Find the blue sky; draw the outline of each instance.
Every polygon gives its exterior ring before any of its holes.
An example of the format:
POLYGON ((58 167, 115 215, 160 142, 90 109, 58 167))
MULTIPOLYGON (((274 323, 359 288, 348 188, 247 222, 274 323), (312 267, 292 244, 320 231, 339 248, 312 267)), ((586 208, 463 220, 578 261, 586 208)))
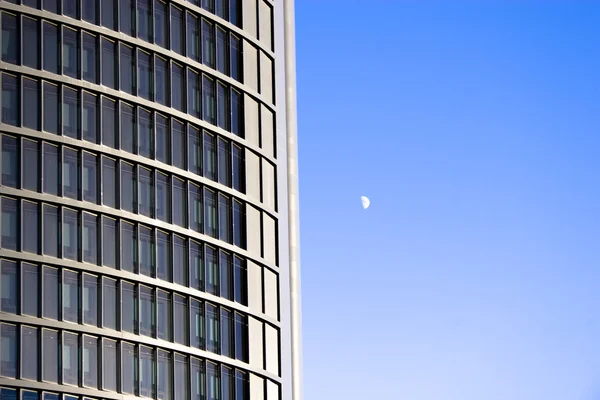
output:
POLYGON ((304 347, 304 387, 306 400, 361 399, 458 400, 600 400, 600 1, 412 1, 296 0, 304 347), (371 207, 365 211, 360 206, 360 195, 371 197, 371 207))

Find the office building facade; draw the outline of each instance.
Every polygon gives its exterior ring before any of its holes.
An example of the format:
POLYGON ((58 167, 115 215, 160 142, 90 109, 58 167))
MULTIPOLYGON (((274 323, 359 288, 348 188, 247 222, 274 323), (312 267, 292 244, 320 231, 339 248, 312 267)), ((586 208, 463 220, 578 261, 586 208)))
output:
POLYGON ((117 399, 135 397, 169 400, 273 400, 300 399, 298 242, 295 95, 292 1, 276 0, 0 0, 1 37, 0 84, 2 88, 0 214, 0 398, 30 400, 117 399))

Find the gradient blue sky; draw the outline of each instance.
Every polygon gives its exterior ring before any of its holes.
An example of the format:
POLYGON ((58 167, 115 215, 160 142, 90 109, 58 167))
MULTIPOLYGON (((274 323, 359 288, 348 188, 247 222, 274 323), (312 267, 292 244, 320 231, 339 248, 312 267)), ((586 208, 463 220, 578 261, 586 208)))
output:
POLYGON ((296 0, 299 120, 305 400, 403 399, 418 400, 600 400, 600 1, 414 1, 296 0), (363 212, 359 196, 369 195, 372 207, 363 212))

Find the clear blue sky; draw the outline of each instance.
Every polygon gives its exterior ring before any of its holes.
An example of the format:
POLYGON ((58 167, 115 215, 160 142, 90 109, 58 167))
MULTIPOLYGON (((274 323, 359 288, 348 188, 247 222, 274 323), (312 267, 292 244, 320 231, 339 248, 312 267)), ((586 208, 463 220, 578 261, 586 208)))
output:
POLYGON ((304 387, 306 400, 402 399, 414 400, 600 400, 600 1, 504 1, 296 0, 297 34, 304 345, 304 387), (372 207, 363 212, 359 196, 369 195, 372 207))

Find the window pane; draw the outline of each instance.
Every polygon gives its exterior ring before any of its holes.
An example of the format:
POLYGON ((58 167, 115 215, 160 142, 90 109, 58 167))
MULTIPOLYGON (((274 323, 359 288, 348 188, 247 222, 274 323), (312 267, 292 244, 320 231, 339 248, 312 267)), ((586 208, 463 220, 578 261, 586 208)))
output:
POLYGON ((121 269, 127 271, 131 272, 135 272, 135 269, 137 257, 137 240, 134 225, 123 221, 121 223, 122 227, 121 240, 121 269))
POLYGON ((218 237, 217 224, 217 204, 216 195, 212 190, 204 189, 204 206, 205 214, 204 218, 205 224, 205 234, 216 238, 218 237))
POLYGON ((202 349, 204 348, 205 328, 204 317, 203 303, 196 300, 192 298, 191 305, 191 323, 192 333, 190 346, 202 349))
POLYGON ((212 13, 214 13, 215 8, 214 1, 215 0, 202 0, 202 8, 212 13))
POLYGON ((126 211, 135 212, 135 208, 136 198, 135 200, 136 185, 135 168, 133 165, 121 162, 121 208, 126 211))
POLYGON ((136 324, 137 326, 137 294, 136 296, 134 285, 127 282, 122 282, 122 307, 121 318, 122 316, 121 330, 127 332, 133 333, 137 333, 136 324))
POLYGON ((203 107, 203 119, 208 122, 212 124, 216 124, 216 117, 215 94, 214 81, 206 76, 203 76, 202 91, 203 89, 203 97, 202 101, 203 107))
POLYGON ((175 358, 175 377, 174 381, 175 395, 175 400, 188 400, 189 392, 189 386, 190 388, 188 373, 189 373, 188 366, 188 362, 187 357, 176 353, 175 358))
POLYGON ((58 208, 52 206, 44 205, 44 218, 43 222, 44 226, 44 254, 50 256, 54 257, 58 257, 59 229, 58 208))
POLYGON ((219 367, 211 362, 206 362, 207 378, 207 400, 220 400, 220 380, 219 367))
POLYGON ((5 260, 2 260, 1 265, 1 289, 0 287, 1 296, 0 311, 15 314, 17 313, 18 295, 18 280, 17 267, 16 263, 5 260))
POLYGON ((221 251, 220 256, 220 289, 221 287, 220 296, 233 301, 233 269, 231 255, 228 253, 221 251))
POLYGON ((115 160, 103 157, 102 160, 102 203, 107 206, 114 208, 116 208, 117 201, 116 196, 116 181, 117 175, 116 166, 116 162, 115 160))
POLYGON ((218 126, 226 130, 229 130, 230 120, 229 122, 230 114, 230 108, 229 89, 223 84, 219 83, 218 86, 218 122, 218 126))
POLYGON ((219 315, 217 307, 209 304, 207 304, 207 350, 214 353, 218 354, 220 349, 219 342, 220 338, 219 315))
POLYGON ((185 190, 184 186, 185 184, 184 182, 174 177, 173 184, 173 223, 182 227, 186 227, 186 220, 187 212, 185 190))
POLYGON ((119 6, 120 14, 120 31, 128 35, 134 36, 134 20, 133 20, 135 13, 133 8, 133 4, 132 0, 120 0, 120 8, 119 6))
POLYGON ((159 114, 156 114, 157 137, 156 139, 157 143, 156 148, 156 158, 157 160, 168 164, 170 161, 170 136, 168 120, 163 116, 159 114))
POLYGON ((207 132, 204 132, 203 152, 204 154, 203 160, 204 162, 203 171, 203 175, 207 178, 212 180, 216 180, 216 152, 215 137, 207 132))
POLYGON ((172 125, 173 129, 172 135, 173 149, 173 166, 183 169, 185 168, 185 157, 186 153, 185 148, 185 131, 184 126, 180 121, 174 120, 172 125))
POLYGON ((39 22, 34 19, 23 17, 23 41, 29 45, 23 47, 23 65, 33 68, 39 69, 40 65, 39 66, 40 49, 39 45, 40 41, 39 36, 39 22))
POLYGON ((82 19, 93 24, 97 24, 96 7, 96 0, 82 0, 82 19))
POLYGON ((62 360, 62 383, 72 385, 78 385, 78 374, 79 370, 78 363, 78 351, 79 353, 78 336, 75 334, 65 332, 63 336, 63 352, 61 362, 62 360))
POLYGON ((138 154, 143 156, 149 158, 153 156, 153 132, 152 117, 150 112, 144 109, 139 108, 138 111, 139 118, 138 131, 138 154))
POLYGON ((23 203, 23 237, 22 250, 29 253, 38 254, 39 252, 39 219, 38 204, 33 202, 25 201, 23 203))
POLYGON ((100 8, 101 12, 101 25, 113 30, 115 29, 115 22, 116 18, 115 18, 117 7, 117 0, 101 0, 100 8))
POLYGON ((44 83, 43 88, 43 105, 44 109, 43 126, 44 131, 51 133, 58 133, 58 86, 48 83, 44 83))
POLYGON ((103 368, 103 389, 115 392, 117 391, 117 342, 112 340, 103 339, 103 358, 102 362, 103 368))
POLYGON ((188 167, 189 171, 198 175, 201 175, 202 158, 201 139, 200 133, 198 129, 190 125, 188 127, 188 167))
POLYGON ((102 37, 102 84, 110 88, 116 89, 115 68, 116 70, 116 43, 106 39, 102 37))
POLYGON ((19 91, 17 78, 14 76, 6 74, 2 74, 2 123, 17 126, 19 125, 19 91))
POLYGON ((168 93, 167 84, 168 86, 168 66, 167 61, 159 57, 155 57, 156 78, 155 83, 155 101, 163 105, 167 105, 168 93))
POLYGON ((44 160, 43 187, 44 185, 43 192, 54 195, 58 195, 58 148, 59 147, 45 143, 43 147, 44 151, 43 156, 44 160))
POLYGON ((63 87, 62 122, 63 135, 73 138, 78 138, 79 114, 79 109, 78 94, 76 90, 67 87, 63 87))
POLYGON ((83 287, 83 294, 82 292, 83 300, 83 319, 84 323, 93 326, 97 326, 98 322, 98 310, 97 306, 98 296, 98 278, 92 275, 84 274, 83 287))
POLYGON ((159 172, 156 175, 157 179, 156 202, 156 217, 162 221, 169 222, 170 200, 170 178, 166 175, 159 172))
POLYGON ((40 295, 39 280, 39 267, 36 265, 21 263, 23 280, 22 285, 30 290, 30 295, 24 297, 23 295, 22 314, 37 317, 39 316, 39 300, 38 296, 40 295))
POLYGON ((72 18, 77 18, 77 3, 79 3, 75 0, 62 0, 62 12, 63 14, 72 18))
POLYGON ((190 201, 189 199, 190 205, 189 215, 190 221, 190 229, 202 233, 203 231, 203 218, 202 195, 202 191, 199 187, 195 185, 190 183, 189 189, 190 201))
POLYGON ((98 350, 97 339, 89 336, 83 336, 83 378, 84 386, 94 388, 98 388, 98 367, 97 369, 98 361, 97 354, 98 350))
POLYGON ((190 260, 191 282, 191 287, 203 291, 204 289, 204 272, 203 253, 202 246, 198 243, 192 240, 190 243, 190 260))
POLYGON ((188 327, 187 314, 187 300, 184 296, 174 295, 174 321, 173 325, 175 328, 175 335, 174 339, 176 343, 187 345, 187 333, 189 329, 188 327))
POLYGON ((85 152, 83 154, 83 200, 89 202, 93 203, 97 203, 98 196, 97 195, 97 159, 95 155, 85 152))
POLYGON ((154 15, 155 43, 163 48, 167 48, 167 7, 165 2, 158 0, 154 0, 154 15))
POLYGON ((134 94, 135 70, 135 62, 133 50, 131 47, 121 44, 120 49, 120 89, 125 92, 130 94, 134 94))
POLYGON ((139 257, 140 265, 140 273, 147 276, 153 277, 155 276, 154 259, 154 237, 152 230, 146 227, 140 226, 140 259, 139 257))
POLYGON ((187 57, 188 57, 196 61, 200 61, 199 42, 198 19, 199 18, 188 12, 186 13, 187 25, 187 57))
POLYGON ((22 326, 21 333, 21 378, 38 381, 38 329, 33 327, 22 326))
POLYGON ((230 310, 221 309, 221 354, 228 357, 234 357, 234 337, 233 332, 234 330, 232 314, 230 310))
POLYGON ((232 100, 231 123, 231 132, 240 137, 244 137, 243 132, 243 107, 242 98, 241 94, 234 90, 231 91, 232 100))
POLYGON ((157 278, 167 281, 172 281, 171 274, 172 269, 171 264, 171 255, 170 249, 171 247, 169 235, 168 235, 161 231, 158 231, 157 238, 157 278))
POLYGON ((64 271, 62 293, 63 316, 63 320, 71 322, 78 323, 79 297, 79 292, 78 273, 71 271, 64 271))
POLYGON ((244 191, 245 172, 244 169, 245 159, 244 154, 244 150, 236 145, 232 145, 233 165, 233 187, 234 189, 243 193, 244 191))
POLYGON ((38 142, 24 138, 23 143, 23 157, 28 160, 23 169, 23 189, 31 190, 37 192, 39 189, 39 163, 38 142))
POLYGON ((19 187, 19 183, 18 181, 20 177, 19 170, 19 156, 17 138, 5 135, 2 135, 2 185, 15 188, 19 187))
POLYGON ((103 314, 102 327, 112 329, 117 329, 117 304, 117 291, 118 293, 117 281, 109 278, 104 277, 103 280, 103 307, 102 305, 103 314))
POLYGON ((229 11, 230 9, 230 16, 229 21, 233 24, 239 27, 241 26, 241 21, 239 9, 240 5, 239 0, 229 0, 230 4, 229 11))
POLYGON ((139 78, 138 96, 150 100, 152 99, 152 73, 151 58, 150 54, 142 51, 138 51, 138 80, 139 78))
POLYGON ((154 215, 154 190, 153 173, 149 170, 140 166, 139 171, 139 205, 138 212, 142 215, 147 216, 152 218, 154 215))
POLYGON ((234 255, 234 300, 239 303, 243 305, 247 305, 247 270, 246 265, 244 260, 234 255))
POLYGON ((79 59, 78 53, 77 32, 74 30, 63 26, 63 34, 62 43, 63 47, 62 52, 62 60, 63 74, 70 77, 77 78, 78 66, 77 64, 79 59))
POLYGON ((235 387, 236 395, 235 400, 246 400, 250 398, 249 389, 249 382, 247 373, 242 371, 236 370, 236 383, 235 387))
POLYGON ((172 324, 171 319, 171 301, 170 294, 161 290, 158 291, 157 316, 157 338, 169 341, 171 340, 171 328, 172 324))
POLYGON ((227 186, 231 186, 231 161, 230 146, 228 142, 220 138, 219 137, 218 144, 218 163, 219 165, 218 170, 219 182, 227 186))
MULTIPOLYGON (((22 393, 22 400, 38 400, 39 398, 38 393, 34 391, 29 391, 23 390, 22 393)), ((45 396, 49 394, 48 393, 44 393, 45 396)), ((16 398, 16 394, 14 398, 15 400, 16 398)))
POLYGON ((172 367, 171 354, 167 352, 162 350, 158 350, 158 368, 157 372, 158 394, 158 399, 163 400, 171 400, 172 384, 171 369, 172 367))
POLYGON ((78 215, 76 211, 68 209, 64 209, 64 215, 62 236, 63 250, 63 258, 74 260, 78 260, 79 239, 78 230, 79 224, 78 215))
POLYGON ((83 79, 90 82, 95 83, 97 82, 97 67, 96 63, 97 51, 96 37, 84 32, 83 35, 83 48, 82 67, 82 71, 83 79))
POLYGON ((212 68, 215 68, 215 37, 214 28, 213 24, 202 18, 202 63, 212 68))
POLYGON ((185 95, 183 79, 184 77, 183 72, 183 68, 177 64, 172 64, 172 76, 171 99, 171 106, 177 110, 184 111, 183 105, 185 100, 184 93, 185 95))
POLYGON ((122 354, 121 371, 121 392, 129 394, 136 394, 138 362, 136 349, 133 344, 123 342, 121 345, 122 354))
POLYGON ((69 148, 63 148, 63 196, 74 199, 78 199, 79 185, 79 157, 77 151, 69 148))
POLYGON ((200 119, 201 117, 201 89, 200 84, 199 77, 198 73, 192 70, 188 70, 188 113, 193 116, 200 119))
POLYGON ((222 383, 221 390, 222 390, 221 397, 222 400, 234 400, 234 380, 233 371, 231 368, 223 366, 221 369, 221 385, 222 383))
POLYGON ((228 0, 216 0, 216 15, 226 20, 228 20, 229 17, 228 0))
POLYGON ((83 139, 93 143, 97 143, 97 97, 87 92, 83 92, 83 106, 82 123, 83 139))
MULTIPOLYGON (((224 74, 229 75, 229 49, 228 36, 227 32, 220 28, 217 28, 217 43, 216 41, 217 49, 217 70, 224 74)), ((226 0, 218 0, 219 3, 222 3, 226 0)))
POLYGON ((44 22, 43 27, 43 69, 52 73, 58 73, 59 51, 58 45, 59 41, 59 36, 58 27, 49 23, 44 22))
POLYGON ((112 268, 117 268, 117 250, 118 246, 117 243, 118 239, 117 232, 118 232, 117 221, 113 219, 103 216, 103 228, 102 250, 103 248, 102 257, 102 265, 112 268))
POLYGON ((204 363, 200 360, 193 357, 191 359, 191 372, 192 382, 191 387, 192 393, 192 400, 204 400, 206 395, 206 377, 204 367, 204 363))
POLYGON ((58 331, 43 329, 43 355, 42 360, 43 364, 42 379, 47 382, 58 382, 58 364, 57 362, 59 353, 58 344, 58 331))
POLYGON ((240 360, 244 362, 248 362, 248 327, 247 318, 241 314, 235 313, 235 347, 236 359, 240 360))
POLYGON ((18 54, 20 38, 17 25, 17 16, 3 12, 1 21, 2 25, 2 61, 7 63, 18 64, 19 58, 18 54))
POLYGON ((1 247, 5 249, 17 251, 18 247, 18 237, 19 215, 16 200, 2 197, 1 202, 2 203, 1 208, 2 211, 1 216, 2 232, 1 243, 1 247))
POLYGON ((242 81, 242 64, 241 46, 240 39, 233 35, 230 36, 231 62, 230 61, 231 69, 231 77, 238 81, 242 81))
POLYGON ((155 385, 156 363, 154 354, 151 348, 141 346, 139 347, 140 367, 139 379, 140 381, 140 396, 154 398, 155 396, 155 385))
POLYGON ((112 148, 115 148, 117 142, 116 138, 116 134, 117 130, 116 125, 117 118, 116 117, 116 102, 104 97, 102 100, 102 144, 112 148))
POLYGON ((206 292, 219 296, 219 272, 218 251, 208 245, 206 248, 206 292))
POLYGON ((152 17, 150 7, 150 0, 137 0, 137 22, 138 38, 149 42, 151 41, 151 37, 152 17))
POLYGON ((43 317, 56 320, 58 319, 59 295, 59 280, 58 269, 44 266, 43 271, 43 317))
POLYGON ((174 235, 173 238, 174 249, 173 260, 173 282, 184 286, 188 286, 188 270, 187 266, 188 262, 188 256, 186 243, 185 239, 179 236, 174 235))
POLYGON ((178 7, 171 6, 171 50, 183 55, 183 45, 184 41, 183 36, 183 13, 178 7))
POLYGON ((97 216, 89 214, 84 214, 83 239, 83 261, 93 264, 97 264, 97 220, 97 216))
POLYGON ((39 107, 40 97, 39 86, 38 82, 24 77, 23 82, 23 109, 28 111, 23 113, 23 126, 30 129, 39 130, 40 128, 39 107))

